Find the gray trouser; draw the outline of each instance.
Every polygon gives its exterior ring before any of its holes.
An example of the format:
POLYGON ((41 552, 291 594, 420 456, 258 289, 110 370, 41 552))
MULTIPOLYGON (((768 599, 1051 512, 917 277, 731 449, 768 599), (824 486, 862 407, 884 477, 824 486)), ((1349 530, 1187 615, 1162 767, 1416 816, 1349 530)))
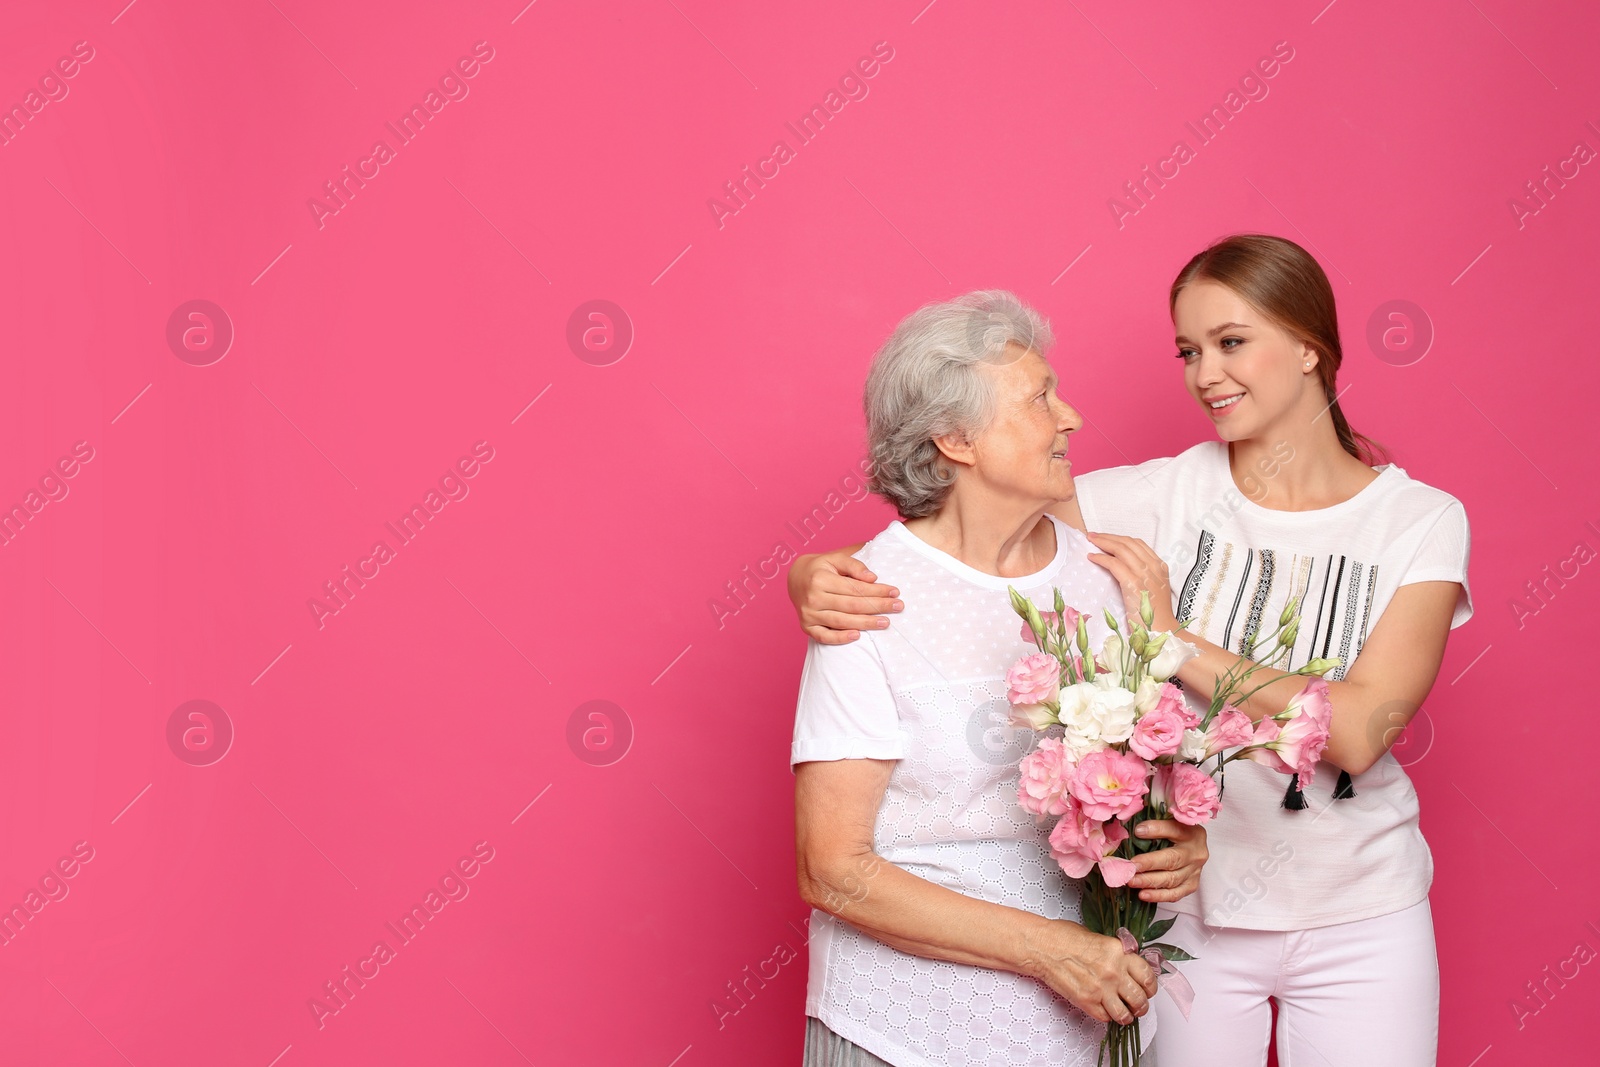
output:
POLYGON ((835 1033, 819 1020, 807 1015, 803 1063, 801 1067, 893 1067, 887 1062, 835 1033))
MULTIPOLYGON (((888 1062, 863 1049, 832 1031, 818 1019, 808 1016, 806 1020, 806 1032, 802 1067, 892 1067, 888 1062)), ((1156 1047, 1153 1043, 1141 1058, 1141 1067, 1158 1067, 1156 1047)))

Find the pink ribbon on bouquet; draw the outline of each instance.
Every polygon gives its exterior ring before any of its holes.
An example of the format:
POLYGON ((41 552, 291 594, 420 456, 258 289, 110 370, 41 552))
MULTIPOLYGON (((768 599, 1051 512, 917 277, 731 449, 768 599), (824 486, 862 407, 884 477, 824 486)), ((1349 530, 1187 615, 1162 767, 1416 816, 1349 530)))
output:
POLYGON ((1191 983, 1177 968, 1162 958, 1160 950, 1150 946, 1140 952, 1137 939, 1124 926, 1116 932, 1126 954, 1138 954, 1158 972, 1158 990, 1165 990, 1179 1008, 1185 1019, 1189 1018, 1195 994, 1191 983))

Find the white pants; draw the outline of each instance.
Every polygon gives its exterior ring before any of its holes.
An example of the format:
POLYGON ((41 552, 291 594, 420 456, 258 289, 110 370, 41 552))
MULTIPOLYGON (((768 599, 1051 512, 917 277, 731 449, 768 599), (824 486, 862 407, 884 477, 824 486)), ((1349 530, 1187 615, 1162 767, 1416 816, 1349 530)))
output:
POLYGON ((1161 1067, 1259 1067, 1265 1063, 1271 1028, 1270 996, 1278 1005, 1276 1048, 1279 1067, 1435 1067, 1437 1050, 1439 982, 1431 909, 1427 901, 1385 916, 1305 930, 1278 932, 1211 927, 1191 915, 1171 913, 1177 921, 1162 939, 1198 957, 1178 965, 1194 986, 1195 998, 1190 1018, 1186 1021, 1170 996, 1162 992, 1151 1002, 1159 1020, 1155 1040, 1161 1067))

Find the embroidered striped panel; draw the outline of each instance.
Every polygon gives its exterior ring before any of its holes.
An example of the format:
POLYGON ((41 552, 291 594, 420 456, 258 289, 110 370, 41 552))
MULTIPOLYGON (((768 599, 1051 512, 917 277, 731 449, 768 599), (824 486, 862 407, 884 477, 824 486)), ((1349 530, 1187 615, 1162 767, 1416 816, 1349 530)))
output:
POLYGON ((1294 669, 1314 658, 1339 658, 1342 663, 1326 676, 1332 680, 1342 680, 1368 635, 1378 580, 1378 566, 1341 555, 1307 556, 1275 549, 1233 545, 1202 529, 1192 566, 1181 587, 1176 613, 1180 619, 1193 619, 1192 626, 1211 642, 1251 658, 1272 653, 1270 648, 1257 648, 1257 641, 1275 630, 1278 618, 1290 597, 1300 598, 1301 627, 1285 669, 1294 669))

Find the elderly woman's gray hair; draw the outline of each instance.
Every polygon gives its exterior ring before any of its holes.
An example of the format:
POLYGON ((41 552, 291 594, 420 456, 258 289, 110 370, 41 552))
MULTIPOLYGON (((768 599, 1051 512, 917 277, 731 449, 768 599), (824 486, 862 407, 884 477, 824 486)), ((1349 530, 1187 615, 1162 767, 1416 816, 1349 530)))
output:
POLYGON ((994 390, 979 368, 980 363, 1002 364, 1012 343, 1045 355, 1054 341, 1048 322, 1007 290, 988 290, 969 293, 950 301, 923 306, 903 320, 875 356, 864 387, 864 406, 868 430, 868 452, 872 467, 867 486, 896 507, 902 519, 920 518, 940 510, 955 476, 933 439, 951 432, 974 436, 986 428, 994 416, 994 390))

